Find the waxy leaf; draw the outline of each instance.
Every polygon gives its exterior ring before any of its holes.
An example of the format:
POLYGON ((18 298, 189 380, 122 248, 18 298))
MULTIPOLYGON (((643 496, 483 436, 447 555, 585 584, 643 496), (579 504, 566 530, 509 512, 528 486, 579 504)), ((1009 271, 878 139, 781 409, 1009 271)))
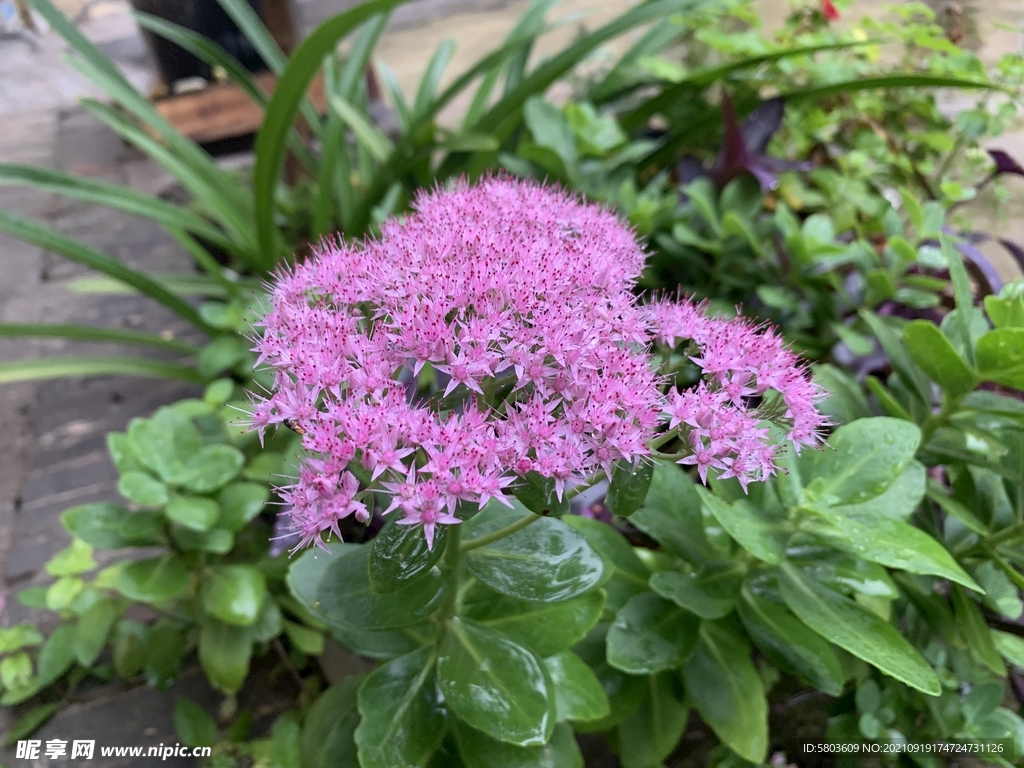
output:
POLYGON ((186 461, 183 467, 173 472, 165 479, 170 483, 196 493, 209 493, 224 486, 237 476, 245 462, 244 456, 236 447, 225 445, 208 445, 203 447, 186 461))
POLYGON ((582 721, 596 720, 610 715, 610 704, 600 681, 592 669, 577 655, 568 650, 548 657, 543 660, 551 678, 556 701, 556 720, 561 721, 569 720, 582 721))
POLYGON ((767 703, 761 679, 750 657, 750 650, 745 640, 721 624, 705 621, 701 623, 697 645, 683 667, 684 678, 689 696, 700 715, 722 741, 743 758, 759 764, 765 760, 768 744, 767 703))
POLYGON ((863 520, 884 517, 905 521, 912 515, 924 497, 926 486, 926 468, 916 460, 912 460, 903 471, 882 494, 857 504, 846 504, 833 507, 836 512, 846 515, 858 516, 863 520))
POLYGON ((166 555, 135 562, 120 571, 117 586, 120 592, 130 599, 148 603, 156 603, 180 596, 187 591, 190 580, 190 571, 182 558, 176 555, 166 555))
POLYGON ((304 721, 300 742, 303 768, 360 768, 354 741, 354 732, 361 720, 357 707, 357 692, 365 678, 361 675, 347 677, 337 684, 330 687, 319 696, 309 709, 304 721))
POLYGON ((697 491, 703 504, 718 521, 729 535, 755 557, 768 563, 776 564, 782 561, 790 529, 788 522, 782 517, 772 516, 765 508, 755 507, 742 499, 730 503, 720 498, 707 489, 700 486, 697 491))
POLYGON ((556 494, 554 478, 548 478, 532 471, 523 476, 519 477, 513 490, 515 497, 529 510, 538 515, 558 517, 567 514, 570 510, 570 503, 564 492, 560 500, 556 494))
POLYGON ((556 721, 555 698, 547 669, 541 659, 528 649, 515 643, 501 633, 468 620, 453 618, 448 623, 437 666, 437 678, 447 706, 466 723, 497 740, 521 746, 543 745, 550 739, 556 721))
POLYGON ((721 618, 729 613, 736 601, 742 583, 744 571, 737 563, 708 563, 694 573, 676 570, 664 571, 653 574, 650 580, 651 589, 663 597, 671 600, 679 606, 703 618, 712 619, 721 618))
POLYGON ((242 686, 248 673, 252 650, 251 629, 233 626, 209 619, 201 627, 199 643, 199 660, 208 680, 217 689, 228 695, 236 693, 242 686))
POLYGON ((619 460, 614 466, 608 491, 605 500, 605 505, 613 514, 624 517, 631 515, 644 503, 651 485, 655 466, 650 460, 640 459, 636 463, 619 460))
MULTIPOLYGON (((501 594, 529 601, 553 601, 566 600, 584 593, 597 585, 602 579, 604 567, 602 559, 590 546, 584 537, 560 520, 542 518, 513 534, 493 543, 469 551, 465 559, 471 573, 482 582, 501 594)), ((519 518, 522 513, 510 515, 498 515, 468 530, 468 540, 499 530, 519 518)))
POLYGON ((649 674, 678 667, 692 650, 696 639, 699 620, 673 603, 652 593, 642 593, 632 597, 620 611, 608 632, 607 643, 607 658, 610 665, 627 673, 636 675, 649 674))
POLYGON ((151 507, 157 507, 162 506, 168 502, 168 495, 166 486, 147 473, 136 471, 130 471, 121 476, 118 483, 118 492, 126 499, 142 506, 151 507))
POLYGON ((253 566, 243 565, 222 565, 204 570, 200 594, 203 607, 209 614, 226 623, 238 626, 251 626, 257 621, 266 592, 266 581, 263 573, 253 566))
POLYGON ((630 517, 630 524, 655 539, 669 552, 695 565, 719 556, 706 539, 701 509, 701 500, 691 479, 679 466, 671 463, 658 463, 654 469, 651 486, 643 506, 630 517))
POLYGON ((966 642, 973 656, 998 676, 1005 677, 1007 670, 995 645, 987 623, 980 609, 961 588, 954 586, 950 588, 956 624, 960 634, 966 642))
POLYGON ((79 664, 84 667, 91 667, 100 654, 107 641, 113 626, 123 609, 114 599, 103 598, 92 605, 81 615, 75 628, 74 653, 79 664))
POLYGON ((96 502, 79 506, 69 509, 62 514, 61 519, 64 526, 72 535, 99 549, 111 550, 133 546, 144 546, 159 543, 158 538, 135 536, 127 527, 131 521, 142 517, 144 513, 133 513, 123 507, 105 502, 96 502))
POLYGON ((779 569, 779 582, 783 599, 796 616, 813 630, 829 641, 877 667, 881 671, 929 695, 937 696, 942 691, 938 678, 925 660, 893 626, 853 601, 806 577, 793 565, 786 563, 779 569))
POLYGON ((378 594, 371 589, 368 570, 369 558, 369 547, 358 546, 348 548, 326 566, 316 591, 316 609, 333 622, 364 630, 382 630, 414 625, 425 621, 440 605, 451 585, 436 567, 410 582, 400 589, 386 594, 378 594))
POLYGON ((604 576, 599 584, 607 594, 606 609, 616 613, 633 595, 647 590, 649 572, 623 535, 611 526, 593 519, 576 516, 567 516, 564 521, 583 536, 604 562, 604 576))
POLYGON ((573 651, 591 668, 601 684, 609 703, 610 711, 607 716, 595 720, 575 721, 573 725, 576 732, 603 732, 615 727, 636 710, 644 694, 644 677, 627 674, 611 666, 607 658, 607 636, 611 624, 602 623, 596 626, 581 643, 574 647, 573 651))
POLYGON ((757 596, 745 587, 738 605, 738 613, 750 637, 762 652, 775 663, 805 678, 821 691, 836 697, 842 692, 844 677, 838 658, 829 643, 802 622, 785 607, 757 596))
POLYGON ((202 532, 210 530, 218 521, 219 509, 215 501, 204 497, 187 495, 173 495, 165 510, 165 514, 170 520, 191 530, 202 532))
POLYGON ((646 677, 644 695, 637 709, 619 725, 618 733, 620 760, 623 768, 646 768, 660 764, 675 749, 685 730, 688 718, 688 707, 683 704, 675 675, 663 673, 646 677))
POLYGON ((562 724, 556 725, 548 742, 538 746, 517 746, 493 739, 485 733, 453 718, 452 727, 465 768, 583 768, 584 762, 572 730, 569 726, 562 724))
POLYGON ((543 658, 566 649, 583 639, 600 618, 605 604, 604 591, 595 590, 570 600, 555 602, 529 602, 496 594, 489 589, 478 587, 463 600, 463 615, 493 629, 501 631, 516 643, 526 646, 543 658))
POLYGON ((233 533, 237 533, 243 528, 263 510, 269 497, 269 491, 266 485, 258 483, 246 482, 237 482, 226 486, 217 494, 217 501, 220 511, 218 522, 218 527, 223 528, 233 533))
POLYGON ((375 592, 384 593, 396 591, 413 579, 433 567, 444 553, 448 526, 436 527, 432 550, 428 549, 426 539, 420 526, 401 525, 393 521, 388 521, 370 544, 369 575, 371 587, 375 592))
POLYGON ((989 331, 978 340, 976 351, 979 373, 985 380, 994 382, 1020 390, 1024 390, 1024 328, 1012 328, 1008 327, 989 331))
POLYGON ((887 417, 866 418, 841 427, 829 438, 829 444, 834 450, 822 452, 816 465, 818 475, 808 488, 821 501, 828 504, 842 504, 859 503, 883 493, 903 471, 914 457, 921 440, 920 428, 910 422, 887 417))
POLYGON ((935 324, 925 320, 916 320, 908 323, 904 329, 904 343, 912 359, 931 380, 938 384, 952 396, 960 396, 973 390, 977 382, 975 374, 962 359, 949 340, 935 324))
POLYGON ((440 744, 444 734, 444 715, 439 707, 434 675, 435 648, 425 647, 386 663, 373 672, 363 683, 358 692, 358 707, 362 720, 354 734, 362 768, 418 768, 426 763, 440 744))

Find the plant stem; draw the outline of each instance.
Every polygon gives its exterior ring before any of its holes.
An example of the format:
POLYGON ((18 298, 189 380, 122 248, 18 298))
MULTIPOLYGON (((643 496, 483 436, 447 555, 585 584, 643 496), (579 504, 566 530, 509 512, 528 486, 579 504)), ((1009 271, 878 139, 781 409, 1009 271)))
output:
MULTIPOLYGON (((460 554, 493 543, 513 534, 538 520, 542 517, 533 513, 529 513, 513 523, 505 527, 491 533, 470 540, 457 547, 460 554)), ((449 540, 449 548, 453 542, 449 540)), ((446 558, 448 554, 448 550, 446 550, 446 558)))
POLYGON ((449 528, 444 555, 444 567, 451 572, 452 582, 448 598, 439 610, 437 618, 440 622, 442 631, 438 635, 439 642, 443 639, 445 622, 456 614, 459 586, 462 550, 460 545, 462 525, 454 525, 449 528))

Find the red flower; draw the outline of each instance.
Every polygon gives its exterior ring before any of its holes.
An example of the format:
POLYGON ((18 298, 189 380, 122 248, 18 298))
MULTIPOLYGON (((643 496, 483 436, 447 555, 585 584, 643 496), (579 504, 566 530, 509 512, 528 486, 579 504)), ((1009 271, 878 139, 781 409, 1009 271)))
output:
POLYGON ((826 19, 830 21, 835 21, 840 19, 840 14, 838 10, 835 6, 832 0, 821 0, 821 10, 826 19))

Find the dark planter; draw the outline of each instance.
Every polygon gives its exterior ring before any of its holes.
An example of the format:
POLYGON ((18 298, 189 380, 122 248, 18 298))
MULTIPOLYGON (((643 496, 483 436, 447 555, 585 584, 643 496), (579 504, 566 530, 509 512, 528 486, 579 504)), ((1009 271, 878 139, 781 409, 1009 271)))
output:
MULTIPOLYGON (((215 0, 130 0, 135 10, 153 15, 192 30, 215 42, 240 61, 251 73, 267 69, 262 59, 241 31, 215 0)), ((210 66, 178 46, 159 36, 143 30, 144 35, 155 58, 163 82, 170 88, 178 81, 196 77, 211 80, 212 74, 210 66)), ((247 0, 254 10, 261 13, 261 0, 247 0)))

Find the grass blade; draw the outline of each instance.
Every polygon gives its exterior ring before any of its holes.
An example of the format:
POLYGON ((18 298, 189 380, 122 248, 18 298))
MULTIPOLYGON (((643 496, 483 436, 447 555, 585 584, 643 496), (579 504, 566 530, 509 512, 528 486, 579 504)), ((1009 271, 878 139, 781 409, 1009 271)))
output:
POLYGON ((23 381, 92 376, 134 376, 178 380, 195 383, 202 383, 202 379, 194 368, 149 359, 127 356, 92 357, 76 356, 61 357, 0 363, 0 384, 23 381))
POLYGON ((365 113, 355 107, 348 101, 339 96, 332 96, 330 100, 330 107, 353 132, 361 145, 365 147, 372 157, 379 162, 384 162, 394 149, 393 143, 383 132, 372 123, 365 113))
POLYGON ((18 239, 56 253, 68 259, 127 284, 160 303, 197 327, 205 331, 211 330, 192 306, 141 271, 133 269, 114 259, 60 233, 51 228, 0 209, 0 230, 18 239))
POLYGON ((411 112, 400 84, 393 71, 382 61, 376 61, 376 68, 383 85, 390 98, 399 122, 399 126, 403 133, 408 131, 413 119, 411 112))
POLYGON ((447 39, 440 44, 431 58, 422 77, 414 102, 413 110, 416 115, 427 108, 430 102, 434 99, 445 68, 450 61, 455 51, 456 45, 454 40, 447 39))
POLYGON ((150 346, 187 354, 196 354, 200 349, 192 344, 163 337, 156 334, 128 329, 100 328, 71 324, 0 323, 0 338, 60 338, 74 341, 116 343, 150 346))
POLYGON ((357 87, 364 75, 375 47, 390 18, 390 13, 383 13, 367 21, 357 34, 337 80, 337 89, 331 91, 351 101, 355 99, 357 87))
MULTIPOLYGON (((182 296, 191 296, 203 298, 226 298, 237 293, 247 292, 254 293, 262 287, 259 280, 249 278, 237 281, 235 291, 229 292, 219 283, 206 276, 194 274, 158 274, 150 277, 166 289, 182 296)), ((106 295, 127 295, 141 293, 137 289, 118 280, 100 276, 91 276, 69 280, 64 285, 65 289, 75 294, 106 295)))

